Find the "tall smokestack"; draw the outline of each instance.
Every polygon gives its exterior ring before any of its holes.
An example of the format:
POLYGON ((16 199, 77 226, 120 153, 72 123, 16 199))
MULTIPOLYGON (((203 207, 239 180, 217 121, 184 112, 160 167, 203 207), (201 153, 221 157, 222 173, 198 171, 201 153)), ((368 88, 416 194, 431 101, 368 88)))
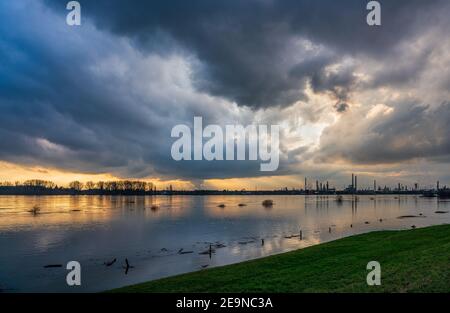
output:
POLYGON ((358 189, 357 184, 357 177, 355 174, 355 188, 354 186, 355 190, 356 191, 357 191, 357 187, 358 189))
POLYGON ((351 185, 353 191, 354 189, 354 175, 352 172, 352 182, 351 185))
POLYGON ((307 179, 305 176, 305 181, 304 186, 305 192, 307 189, 307 179))
POLYGON ((374 180, 374 191, 376 191, 376 180, 374 180))
POLYGON ((316 190, 319 191, 319 184, 317 180, 316 181, 316 190))
POLYGON ((440 183, 441 182, 437 181, 437 189, 439 192, 440 188, 440 183))

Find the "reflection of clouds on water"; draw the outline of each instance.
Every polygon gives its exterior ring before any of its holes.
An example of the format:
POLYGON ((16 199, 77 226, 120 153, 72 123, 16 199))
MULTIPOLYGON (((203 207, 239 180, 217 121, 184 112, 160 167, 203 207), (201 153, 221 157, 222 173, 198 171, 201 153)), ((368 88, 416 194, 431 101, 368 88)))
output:
POLYGON ((85 281, 82 288, 87 291, 97 291, 210 267, 238 262, 305 247, 355 234, 384 229, 411 229, 412 224, 419 227, 450 222, 450 214, 435 213, 439 211, 450 211, 450 202, 412 196, 359 196, 358 202, 351 196, 345 196, 338 202, 335 196, 157 196, 150 197, 72 196, 36 197, 2 196, 0 216, 0 245, 2 252, 0 259, 4 272, 2 279, 6 282, 9 288, 31 291, 42 290, 69 291, 65 285, 60 283, 60 273, 43 269, 43 265, 76 260, 81 262, 85 281), (125 277, 121 266, 126 257, 134 267, 125 277), (35 216, 26 211, 35 204, 42 208, 42 213, 35 216), (273 208, 267 212, 262 205, 262 201, 271 198, 274 202, 273 208), (421 214, 427 218, 398 219, 397 216, 421 214), (117 258, 117 266, 106 267, 103 262, 117 258), (210 243, 215 253, 200 254, 209 249, 210 243), (302 241, 298 234, 302 230, 302 241), (238 207, 239 202, 247 205, 238 207), (158 209, 151 211, 152 205, 158 209), (218 207, 223 202, 224 208, 218 207))
POLYGON ((30 239, 35 241, 33 245, 34 246, 36 247, 37 253, 44 253, 59 243, 64 240, 64 234, 60 232, 53 232, 51 230, 43 232, 42 232, 37 236, 33 237, 35 238, 30 238, 30 239))

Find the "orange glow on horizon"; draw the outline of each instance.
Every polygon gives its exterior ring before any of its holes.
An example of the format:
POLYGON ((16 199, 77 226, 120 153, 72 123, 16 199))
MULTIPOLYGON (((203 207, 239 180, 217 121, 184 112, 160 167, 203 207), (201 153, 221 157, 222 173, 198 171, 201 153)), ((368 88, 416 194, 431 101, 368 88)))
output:
MULTIPOLYGON (((110 173, 83 173, 63 170, 57 168, 38 166, 28 166, 4 161, 0 161, 0 182, 9 182, 14 184, 17 181, 22 182, 33 179, 38 179, 51 181, 60 186, 68 186, 71 181, 78 181, 85 183, 89 181, 96 182, 101 181, 124 180, 139 180, 153 183, 158 190, 167 189, 170 185, 175 190, 193 190, 197 189, 212 190, 260 190, 272 190, 284 188, 293 189, 291 188, 300 189, 304 188, 304 175, 267 176, 238 178, 223 178, 199 180, 199 182, 182 179, 166 179, 162 177, 147 177, 143 178, 129 177, 120 177, 110 173)), ((345 176, 350 176, 352 172, 361 177, 369 177, 368 182, 372 186, 372 179, 376 179, 381 183, 383 178, 385 184, 389 184, 388 178, 394 178, 398 179, 408 174, 407 172, 398 171, 393 164, 383 168, 392 170, 382 172, 383 176, 380 178, 380 165, 374 165, 369 168, 361 166, 355 166, 354 164, 350 170, 348 166, 335 166, 333 168, 336 172, 340 170, 345 176)), ((341 182, 336 182, 331 179, 330 186, 340 188, 344 187, 347 181, 341 182)), ((311 177, 308 181, 308 188, 315 188, 315 178, 311 177)))
POLYGON ((96 182, 99 181, 124 180, 124 179, 137 180, 152 182, 159 189, 163 189, 169 187, 171 184, 174 189, 194 189, 194 186, 191 182, 182 180, 165 180, 153 177, 140 179, 120 177, 107 173, 81 173, 66 171, 54 168, 48 168, 37 166, 25 166, 3 161, 0 161, 0 182, 9 182, 13 183, 17 181, 21 182, 32 179, 49 180, 60 186, 68 186, 69 183, 73 181, 79 181, 83 183, 90 181, 96 182))
MULTIPOLYGON (((207 189, 214 189, 221 190, 225 189, 232 190, 239 190, 243 189, 250 190, 270 190, 280 188, 284 186, 291 188, 299 188, 301 187, 299 178, 294 176, 263 176, 265 177, 243 178, 215 179, 206 180, 200 185, 196 185, 190 181, 178 179, 167 180, 156 177, 149 177, 141 179, 137 179, 154 183, 157 189, 164 189, 172 185, 173 189, 182 190, 207 189)), ((119 177, 108 173, 80 173, 62 170, 55 168, 49 168, 38 166, 31 166, 21 165, 3 161, 0 161, 0 182, 6 181, 13 183, 17 181, 21 182, 32 179, 39 179, 52 181, 60 186, 66 186, 73 181, 79 181, 83 183, 90 181, 96 182, 101 181, 132 179, 136 178, 119 177)))

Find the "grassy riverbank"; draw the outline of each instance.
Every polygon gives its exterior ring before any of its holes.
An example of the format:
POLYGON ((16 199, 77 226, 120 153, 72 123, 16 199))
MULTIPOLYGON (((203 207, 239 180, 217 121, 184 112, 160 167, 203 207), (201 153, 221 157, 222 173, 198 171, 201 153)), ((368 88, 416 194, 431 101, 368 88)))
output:
POLYGON ((450 224, 419 229, 400 231, 381 231, 346 238, 295 251, 237 264, 204 270, 113 290, 115 292, 450 292, 450 224), (366 283, 367 263, 373 260, 380 262, 382 271, 381 286, 368 287, 366 283))

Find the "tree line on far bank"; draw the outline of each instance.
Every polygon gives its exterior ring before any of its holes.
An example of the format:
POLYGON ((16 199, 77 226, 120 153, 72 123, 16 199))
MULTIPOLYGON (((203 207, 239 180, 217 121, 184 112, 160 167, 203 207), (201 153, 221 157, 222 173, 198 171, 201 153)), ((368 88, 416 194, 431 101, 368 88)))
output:
POLYGON ((84 195, 96 194, 103 195, 123 195, 148 194, 152 194, 156 192, 156 188, 152 182, 141 181, 137 180, 104 181, 93 182, 89 181, 85 183, 78 181, 74 181, 69 183, 68 187, 59 186, 51 181, 34 179, 21 182, 0 182, 0 194, 7 195, 39 195, 68 194, 75 195, 79 194, 84 195))

